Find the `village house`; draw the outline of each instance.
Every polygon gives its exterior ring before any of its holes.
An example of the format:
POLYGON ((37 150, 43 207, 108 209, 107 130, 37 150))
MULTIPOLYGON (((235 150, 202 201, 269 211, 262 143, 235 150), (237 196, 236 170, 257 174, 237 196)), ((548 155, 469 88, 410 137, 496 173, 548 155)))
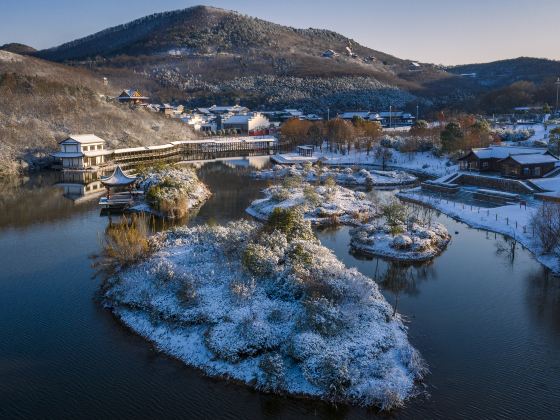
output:
POLYGON ((366 120, 367 118, 368 120, 371 113, 370 111, 349 111, 338 115, 338 119, 339 118, 346 120, 351 120, 355 117, 357 117, 366 120))
POLYGON ((214 114, 212 115, 233 114, 244 114, 250 112, 248 108, 243 106, 237 105, 229 106, 231 105, 223 106, 212 105, 211 107, 207 108, 198 108, 195 110, 199 113, 207 115, 214 114))
POLYGON ((319 121, 323 120, 323 118, 316 114, 306 114, 308 115, 304 115, 302 118, 308 121, 319 121))
POLYGON ((93 134, 83 134, 81 135, 71 135, 67 138, 59 142, 60 151, 52 154, 52 156, 60 161, 63 169, 76 169, 80 170, 99 167, 105 163, 105 156, 112 152, 105 150, 105 141, 93 134))
POLYGON ((242 115, 233 115, 226 119, 222 119, 221 125, 225 130, 230 129, 237 130, 242 133, 255 134, 266 134, 270 126, 270 122, 268 118, 261 113, 257 112, 253 112, 242 115))
POLYGON ((173 116, 175 112, 175 108, 169 104, 167 103, 166 103, 159 106, 159 111, 165 115, 166 116, 173 116))
POLYGON ((384 127, 407 126, 412 126, 414 122, 415 118, 412 114, 406 112, 400 111, 385 111, 377 113, 379 120, 384 127))
POLYGON ((458 159, 461 170, 470 171, 475 171, 489 173, 498 173, 503 176, 518 179, 539 178, 554 170, 556 166, 560 161, 545 148, 509 146, 492 146, 484 148, 476 148, 472 150, 464 156, 458 159))
POLYGON ((149 97, 143 96, 139 90, 131 89, 124 89, 121 93, 116 99, 122 103, 127 103, 137 105, 145 105, 149 99, 149 97))

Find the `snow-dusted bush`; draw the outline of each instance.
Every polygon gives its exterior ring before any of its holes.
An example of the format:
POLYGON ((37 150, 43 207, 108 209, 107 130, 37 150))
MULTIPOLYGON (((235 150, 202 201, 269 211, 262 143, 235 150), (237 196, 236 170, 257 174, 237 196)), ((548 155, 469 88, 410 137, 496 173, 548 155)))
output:
POLYGON ((305 314, 305 321, 307 328, 317 332, 322 335, 327 336, 331 336, 337 334, 343 326, 344 322, 340 309, 325 297, 321 297, 317 298, 313 298, 305 302, 306 313, 305 314))
POLYGON ((413 242, 412 238, 407 235, 402 234, 395 236, 391 244, 392 247, 399 250, 405 250, 410 249, 411 246, 413 242))
POLYGON ((286 370, 282 356, 277 353, 271 353, 264 355, 259 363, 259 367, 262 373, 261 383, 264 384, 260 387, 266 390, 275 391, 280 390, 285 388, 285 384, 286 370))
POLYGON ((534 130, 530 129, 522 129, 516 130, 509 128, 499 128, 495 130, 495 134, 499 137, 501 141, 510 141, 517 142, 524 141, 528 139, 535 134, 534 130))

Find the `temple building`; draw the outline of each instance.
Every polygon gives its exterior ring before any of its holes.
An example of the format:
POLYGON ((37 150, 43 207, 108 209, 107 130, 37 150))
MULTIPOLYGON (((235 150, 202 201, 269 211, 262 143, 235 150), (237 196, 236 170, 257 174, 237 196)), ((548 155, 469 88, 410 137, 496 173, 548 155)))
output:
POLYGON ((105 141, 93 134, 82 134, 80 135, 71 135, 67 138, 59 142, 60 147, 60 151, 51 154, 54 158, 59 160, 63 169, 75 169, 80 170, 97 168, 105 163, 105 156, 112 153, 105 149, 105 141))

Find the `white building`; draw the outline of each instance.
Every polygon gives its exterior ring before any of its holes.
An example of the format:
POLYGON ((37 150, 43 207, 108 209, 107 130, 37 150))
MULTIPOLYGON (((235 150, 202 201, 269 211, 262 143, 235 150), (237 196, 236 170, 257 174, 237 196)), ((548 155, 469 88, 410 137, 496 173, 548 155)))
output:
POLYGON ((355 117, 361 118, 365 120, 368 119, 371 113, 370 111, 349 111, 338 115, 339 118, 346 120, 351 120, 355 117))
POLYGON ((257 112, 254 112, 241 115, 232 115, 226 119, 222 120, 222 125, 223 129, 236 129, 242 132, 247 133, 251 133, 257 131, 267 130, 270 126, 270 122, 268 118, 261 113, 257 112))
POLYGON ((231 105, 221 106, 213 105, 208 108, 197 108, 196 111, 202 114, 209 114, 218 115, 231 113, 232 114, 242 114, 247 113, 251 110, 243 106, 238 105, 234 105, 230 106, 231 105))
POLYGON ((105 141, 93 134, 83 134, 81 135, 71 135, 67 138, 59 142, 60 147, 60 151, 52 154, 53 157, 61 161, 63 169, 85 169, 97 167, 101 165, 105 162, 105 156, 112 152, 105 150, 105 141))

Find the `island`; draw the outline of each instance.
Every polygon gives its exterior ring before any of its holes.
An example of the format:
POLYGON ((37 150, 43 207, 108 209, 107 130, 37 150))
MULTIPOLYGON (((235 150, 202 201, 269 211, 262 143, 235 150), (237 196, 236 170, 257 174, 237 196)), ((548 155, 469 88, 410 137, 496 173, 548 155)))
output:
POLYGON ((399 406, 416 393, 416 384, 427 370, 419 353, 410 344, 402 321, 381 294, 376 283, 356 270, 347 268, 326 248, 321 246, 313 234, 310 223, 299 210, 277 208, 265 224, 243 220, 220 226, 204 226, 175 228, 150 238, 152 253, 140 261, 127 266, 107 280, 104 289, 104 304, 127 326, 150 341, 161 351, 211 376, 229 379, 263 391, 387 409, 399 406))
POLYGON ((353 186, 376 187, 394 187, 413 184, 418 181, 417 177, 406 172, 393 170, 387 171, 360 168, 346 167, 332 167, 316 165, 314 167, 310 162, 303 164, 299 164, 294 166, 284 165, 275 165, 271 168, 254 171, 252 175, 258 179, 283 179, 287 177, 300 177, 304 180, 310 182, 323 182, 329 178, 333 178, 338 185, 353 186))
POLYGON ((403 204, 398 199, 394 199, 381 205, 381 216, 368 223, 364 223, 351 230, 351 247, 354 251, 364 254, 383 257, 395 260, 417 262, 429 260, 443 252, 450 241, 451 237, 444 225, 434 222, 432 212, 428 209, 421 212, 412 212, 409 207, 403 204))
POLYGON ((176 218, 181 218, 187 215, 190 210, 198 207, 206 201, 211 195, 210 191, 203 182, 200 181, 194 169, 188 166, 170 165, 160 165, 139 170, 138 176, 139 178, 138 185, 140 189, 144 191, 144 202, 137 204, 131 208, 131 211, 151 213, 159 217, 176 218))
POLYGON ((328 178, 323 185, 315 185, 307 182, 303 182, 298 178, 289 178, 281 185, 275 185, 268 188, 263 191, 265 198, 253 201, 246 211, 258 220, 267 220, 276 208, 291 208, 298 207, 302 208, 305 218, 310 221, 313 225, 320 226, 343 224, 356 225, 369 220, 378 214, 378 206, 366 198, 366 193, 354 191, 337 185, 332 178, 328 178))

